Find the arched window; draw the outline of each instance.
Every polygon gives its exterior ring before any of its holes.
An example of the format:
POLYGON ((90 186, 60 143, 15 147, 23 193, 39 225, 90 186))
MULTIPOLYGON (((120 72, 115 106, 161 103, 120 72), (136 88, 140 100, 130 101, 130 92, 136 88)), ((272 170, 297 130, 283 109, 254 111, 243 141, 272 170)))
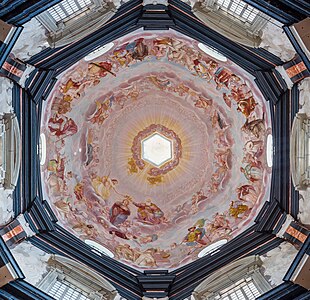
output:
POLYGON ((76 41, 93 32, 110 19, 116 13, 116 8, 113 1, 97 0, 64 0, 53 6, 36 17, 41 24, 47 29, 49 38, 48 39, 49 44, 53 47, 59 47, 70 43, 76 41))
POLYGON ((254 300, 260 295, 272 288, 262 274, 261 270, 262 262, 259 257, 253 256, 243 258, 228 265, 218 270, 203 281, 194 291, 192 295, 194 299, 199 300, 254 300))
POLYGON ((48 262, 49 272, 38 285, 37 287, 56 299, 57 300, 98 300, 102 299, 113 300, 118 294, 114 287, 100 275, 87 267, 68 258, 56 255, 52 255, 48 262))
POLYGON ((0 116, 0 187, 4 187, 6 189, 14 189, 17 183, 20 167, 20 133, 18 121, 16 115, 13 113, 6 113, 0 116))
POLYGON ((192 8, 194 14, 212 29, 220 33, 234 41, 250 47, 258 47, 261 42, 261 31, 266 25, 270 18, 253 7, 240 0, 206 0, 202 1, 194 1, 195 3, 192 8))
POLYGON ((294 185, 297 190, 306 190, 310 185, 310 128, 310 118, 304 113, 298 113, 295 117, 293 123, 291 132, 290 149, 290 158, 292 174, 292 180, 294 185))

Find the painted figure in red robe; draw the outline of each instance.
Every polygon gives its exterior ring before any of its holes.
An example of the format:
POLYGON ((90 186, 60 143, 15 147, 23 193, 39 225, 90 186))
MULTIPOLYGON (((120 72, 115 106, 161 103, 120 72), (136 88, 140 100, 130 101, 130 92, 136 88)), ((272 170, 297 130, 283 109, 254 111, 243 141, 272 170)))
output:
POLYGON ((50 118, 48 123, 48 127, 52 134, 56 135, 58 137, 65 136, 69 136, 74 134, 77 133, 78 129, 77 124, 73 121, 74 120, 63 115, 60 115, 56 113, 53 117, 50 118))

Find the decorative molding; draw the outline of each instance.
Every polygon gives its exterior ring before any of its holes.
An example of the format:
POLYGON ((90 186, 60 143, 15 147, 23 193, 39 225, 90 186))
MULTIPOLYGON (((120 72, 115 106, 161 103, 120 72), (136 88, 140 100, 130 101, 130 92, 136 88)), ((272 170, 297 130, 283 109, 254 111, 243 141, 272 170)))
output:
POLYGON ((88 294, 88 297, 92 299, 102 299, 113 300, 117 296, 117 292, 114 286, 112 285, 98 273, 94 271, 88 267, 66 257, 61 256, 57 255, 52 255, 47 262, 48 264, 49 273, 43 278, 37 286, 41 289, 47 293, 49 292, 57 280, 58 281, 63 282, 64 281, 75 286, 80 290, 88 294))
MULTIPOLYGON (((76 16, 72 15, 67 17, 68 20, 63 20, 56 22, 50 13, 47 10, 36 17, 39 22, 47 29, 48 33, 48 42, 51 47, 55 48, 64 46, 70 43, 75 42, 88 35, 92 33, 99 28, 104 24, 111 19, 117 10, 117 6, 119 5, 118 1, 92 1, 93 3, 87 7, 88 11, 76 16)), ((61 10, 61 7, 57 8, 61 10)))
POLYGON ((266 26, 262 31, 261 44, 258 46, 272 53, 278 57, 285 62, 293 59, 296 54, 296 52, 287 36, 282 28, 282 24, 278 22, 274 21, 275 22, 268 22, 266 26))
POLYGON ((204 1, 196 1, 192 8, 194 15, 202 21, 209 27, 232 40, 233 41, 249 47, 258 47, 262 41, 260 36, 261 34, 261 30, 265 27, 267 23, 268 17, 263 18, 263 14, 259 13, 255 19, 252 24, 245 23, 239 20, 237 16, 231 16, 227 13, 219 9, 219 6, 215 3, 211 6, 208 5, 208 2, 204 1))
POLYGON ((1 267, 0 268, 0 287, 1 287, 18 278, 17 274, 15 272, 10 263, 7 263, 7 264, 1 267))
POLYGON ((292 88, 294 84, 286 72, 283 66, 276 66, 275 68, 279 73, 284 80, 288 88, 290 89, 292 88))
POLYGON ((298 88, 300 93, 299 98, 299 105, 300 107, 299 112, 308 114, 310 117, 310 77, 306 78, 299 83, 298 88))
POLYGON ((280 238, 283 238, 283 234, 285 233, 289 226, 290 226, 291 222, 295 221, 293 217, 290 215, 286 215, 286 219, 282 226, 281 225, 281 229, 277 232, 276 236, 280 238))
POLYGON ((23 214, 20 214, 16 219, 20 224, 25 232, 28 238, 29 237, 34 236, 35 234, 35 232, 31 230, 29 223, 27 222, 23 214))
POLYGON ((298 219, 302 224, 306 225, 310 225, 310 189, 308 189, 304 191, 299 191, 300 197, 299 204, 299 208, 298 219))
POLYGON ((294 119, 291 131, 290 148, 290 158, 292 179, 295 189, 300 190, 306 190, 310 185, 310 167, 308 158, 310 154, 309 152, 310 142, 310 118, 304 113, 297 113, 294 119))

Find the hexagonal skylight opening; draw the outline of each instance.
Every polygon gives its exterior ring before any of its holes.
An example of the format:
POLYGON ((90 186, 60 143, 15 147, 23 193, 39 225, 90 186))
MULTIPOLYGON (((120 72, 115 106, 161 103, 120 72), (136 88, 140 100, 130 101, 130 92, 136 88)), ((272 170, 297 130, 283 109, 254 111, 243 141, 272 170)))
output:
POLYGON ((142 150, 142 159, 148 162, 157 167, 159 167, 173 158, 173 148, 172 141, 167 138, 164 136, 156 132, 151 135, 143 140, 142 140, 141 144, 142 150))

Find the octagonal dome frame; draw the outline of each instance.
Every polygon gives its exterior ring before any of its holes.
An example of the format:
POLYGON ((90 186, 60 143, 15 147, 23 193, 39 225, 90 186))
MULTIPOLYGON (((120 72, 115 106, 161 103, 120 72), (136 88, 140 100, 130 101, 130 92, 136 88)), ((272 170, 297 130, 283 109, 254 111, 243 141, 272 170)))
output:
POLYGON ((169 296, 173 299, 183 299, 189 296, 193 290, 203 279, 226 263, 248 254, 262 254, 280 244, 270 232, 283 221, 283 211, 296 216, 298 211, 298 202, 296 193, 289 199, 289 150, 281 148, 285 140, 289 141, 290 119, 297 112, 296 104, 299 97, 296 84, 292 90, 288 89, 273 66, 282 64, 281 60, 265 50, 242 47, 208 28, 193 16, 188 5, 176 0, 170 1, 168 7, 155 5, 146 10, 141 6, 141 1, 133 0, 121 6, 114 17, 98 31, 67 47, 45 50, 31 58, 28 62, 36 67, 27 80, 24 89, 16 83, 13 89, 13 105, 21 123, 23 152, 22 172, 19 184, 14 195, 14 211, 17 216, 22 213, 36 235, 28 239, 36 246, 48 252, 63 254, 69 252, 70 256, 94 269, 112 281, 123 297, 132 300, 145 296, 156 297, 169 296), (46 99, 56 81, 58 75, 96 48, 144 26, 148 29, 163 29, 172 28, 218 50, 231 60, 253 75, 271 108, 275 151, 278 155, 274 160, 273 170, 281 171, 281 180, 273 174, 270 201, 265 204, 255 220, 255 224, 222 247, 220 251, 211 257, 208 255, 172 272, 160 271, 141 272, 108 257, 97 258, 90 247, 57 224, 57 219, 49 205, 43 198, 40 174, 38 174, 39 158, 36 151, 40 129, 40 120, 42 108, 42 101, 46 99), (155 290, 159 283, 166 286, 154 293, 149 290, 155 290), (151 27, 148 19, 152 14, 154 8, 154 21, 151 27), (149 286, 151 276, 156 276, 156 282, 151 283, 153 288, 149 286), (157 12, 159 6, 164 11, 161 18, 157 12), (289 98, 293 104, 290 116, 289 98), (20 103, 26 103, 21 107, 20 103))

